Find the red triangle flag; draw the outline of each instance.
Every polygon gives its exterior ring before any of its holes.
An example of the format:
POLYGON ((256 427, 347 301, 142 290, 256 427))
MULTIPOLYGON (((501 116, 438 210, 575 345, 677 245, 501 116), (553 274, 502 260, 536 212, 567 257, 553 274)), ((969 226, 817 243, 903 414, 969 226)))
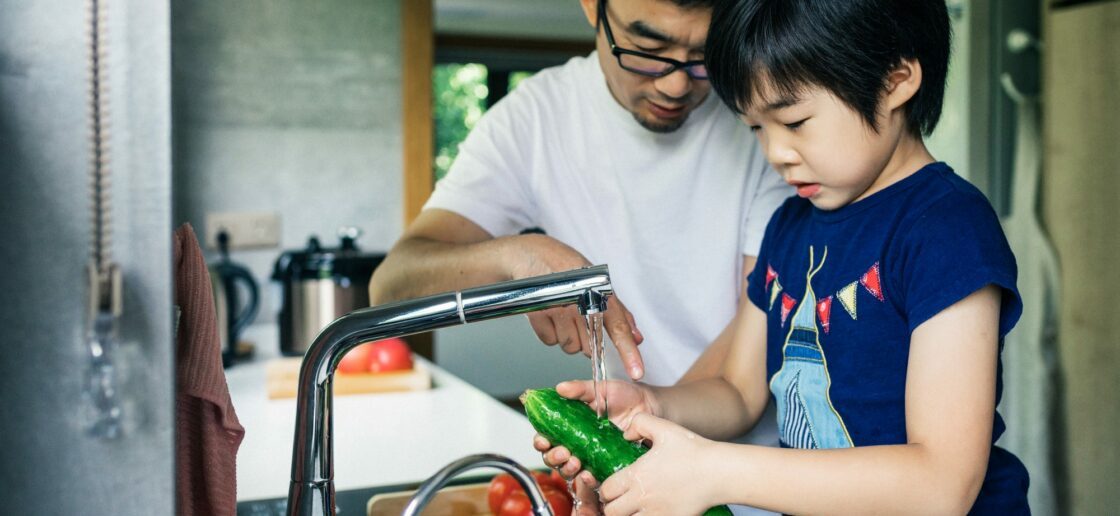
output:
POLYGON ((879 263, 877 261, 860 279, 861 285, 879 300, 884 302, 884 295, 881 287, 879 267, 879 263))
POLYGON ((789 314, 792 309, 796 304, 796 300, 787 294, 783 293, 782 296, 781 319, 783 328, 787 318, 789 314))
POLYGON ((817 303, 817 315, 825 335, 829 333, 830 325, 830 313, 832 298, 832 296, 828 296, 817 303))
POLYGON ((771 283, 778 275, 768 263, 765 280, 765 288, 768 289, 771 283))

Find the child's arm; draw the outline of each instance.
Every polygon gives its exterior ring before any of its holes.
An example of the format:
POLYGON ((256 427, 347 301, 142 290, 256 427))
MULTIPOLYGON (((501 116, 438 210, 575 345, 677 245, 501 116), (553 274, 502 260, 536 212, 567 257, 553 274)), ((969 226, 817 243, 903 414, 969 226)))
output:
MULTIPOLYGON (((966 514, 978 494, 986 470, 991 443, 995 393, 1000 291, 992 285, 971 294, 920 325, 912 332, 906 389, 907 444, 831 450, 793 450, 710 442, 670 423, 643 415, 636 417, 626 433, 630 439, 648 439, 654 448, 633 465, 608 479, 599 489, 608 514, 692 514, 717 503, 740 503, 787 513, 897 513, 966 514)), ((688 411, 686 419, 701 416, 688 411)), ((687 405, 672 409, 688 410, 687 405)))
POLYGON ((732 342, 724 357, 721 373, 714 377, 682 382, 670 387, 653 387, 656 405, 660 409, 652 413, 691 429, 706 438, 725 440, 737 438, 753 428, 761 417, 769 400, 769 391, 766 379, 766 313, 745 299, 730 329, 732 342))

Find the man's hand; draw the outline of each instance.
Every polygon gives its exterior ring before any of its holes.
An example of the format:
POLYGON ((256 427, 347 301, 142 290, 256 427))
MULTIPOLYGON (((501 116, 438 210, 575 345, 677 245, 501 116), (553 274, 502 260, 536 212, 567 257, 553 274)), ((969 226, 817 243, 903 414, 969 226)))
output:
MULTIPOLYGON (((512 264, 513 278, 518 279, 571 270, 592 265, 584 256, 569 246, 547 235, 522 235, 515 238, 522 239, 526 249, 532 250, 522 255, 512 264)), ((589 335, 586 319, 575 306, 567 306, 527 314, 530 324, 541 342, 547 345, 559 345, 563 351, 569 354, 582 353, 589 357, 591 353, 589 335)), ((607 310, 603 312, 603 328, 614 344, 630 377, 636 381, 644 375, 644 366, 637 346, 644 340, 632 315, 615 294, 608 298, 607 310)))
MULTIPOLYGON (((566 306, 528 314, 529 322, 539 339, 548 346, 559 345, 563 351, 569 354, 582 353, 587 356, 591 356, 590 336, 585 317, 573 306, 566 306)), ((643 338, 635 323, 633 316, 615 295, 608 298, 607 309, 603 313, 603 328, 615 346, 630 378, 638 381, 644 374, 644 366, 638 348, 643 338)))

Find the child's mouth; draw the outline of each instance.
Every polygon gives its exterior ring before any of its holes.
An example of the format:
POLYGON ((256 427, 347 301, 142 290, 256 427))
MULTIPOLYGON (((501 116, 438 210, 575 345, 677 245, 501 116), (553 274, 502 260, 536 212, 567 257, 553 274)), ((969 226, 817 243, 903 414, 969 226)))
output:
POLYGON ((796 184, 797 195, 802 198, 809 198, 818 193, 820 189, 820 184, 812 183, 808 184, 796 184))

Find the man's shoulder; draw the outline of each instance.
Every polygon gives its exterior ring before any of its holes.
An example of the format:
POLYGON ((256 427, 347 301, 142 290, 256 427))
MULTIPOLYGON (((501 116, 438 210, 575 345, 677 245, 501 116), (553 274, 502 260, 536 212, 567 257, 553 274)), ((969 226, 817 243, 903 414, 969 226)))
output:
POLYGON ((594 79, 594 67, 598 66, 592 56, 575 56, 562 64, 542 69, 521 82, 506 98, 514 99, 531 100, 537 102, 562 102, 567 97, 580 95, 587 90, 586 86, 588 82, 594 79))

